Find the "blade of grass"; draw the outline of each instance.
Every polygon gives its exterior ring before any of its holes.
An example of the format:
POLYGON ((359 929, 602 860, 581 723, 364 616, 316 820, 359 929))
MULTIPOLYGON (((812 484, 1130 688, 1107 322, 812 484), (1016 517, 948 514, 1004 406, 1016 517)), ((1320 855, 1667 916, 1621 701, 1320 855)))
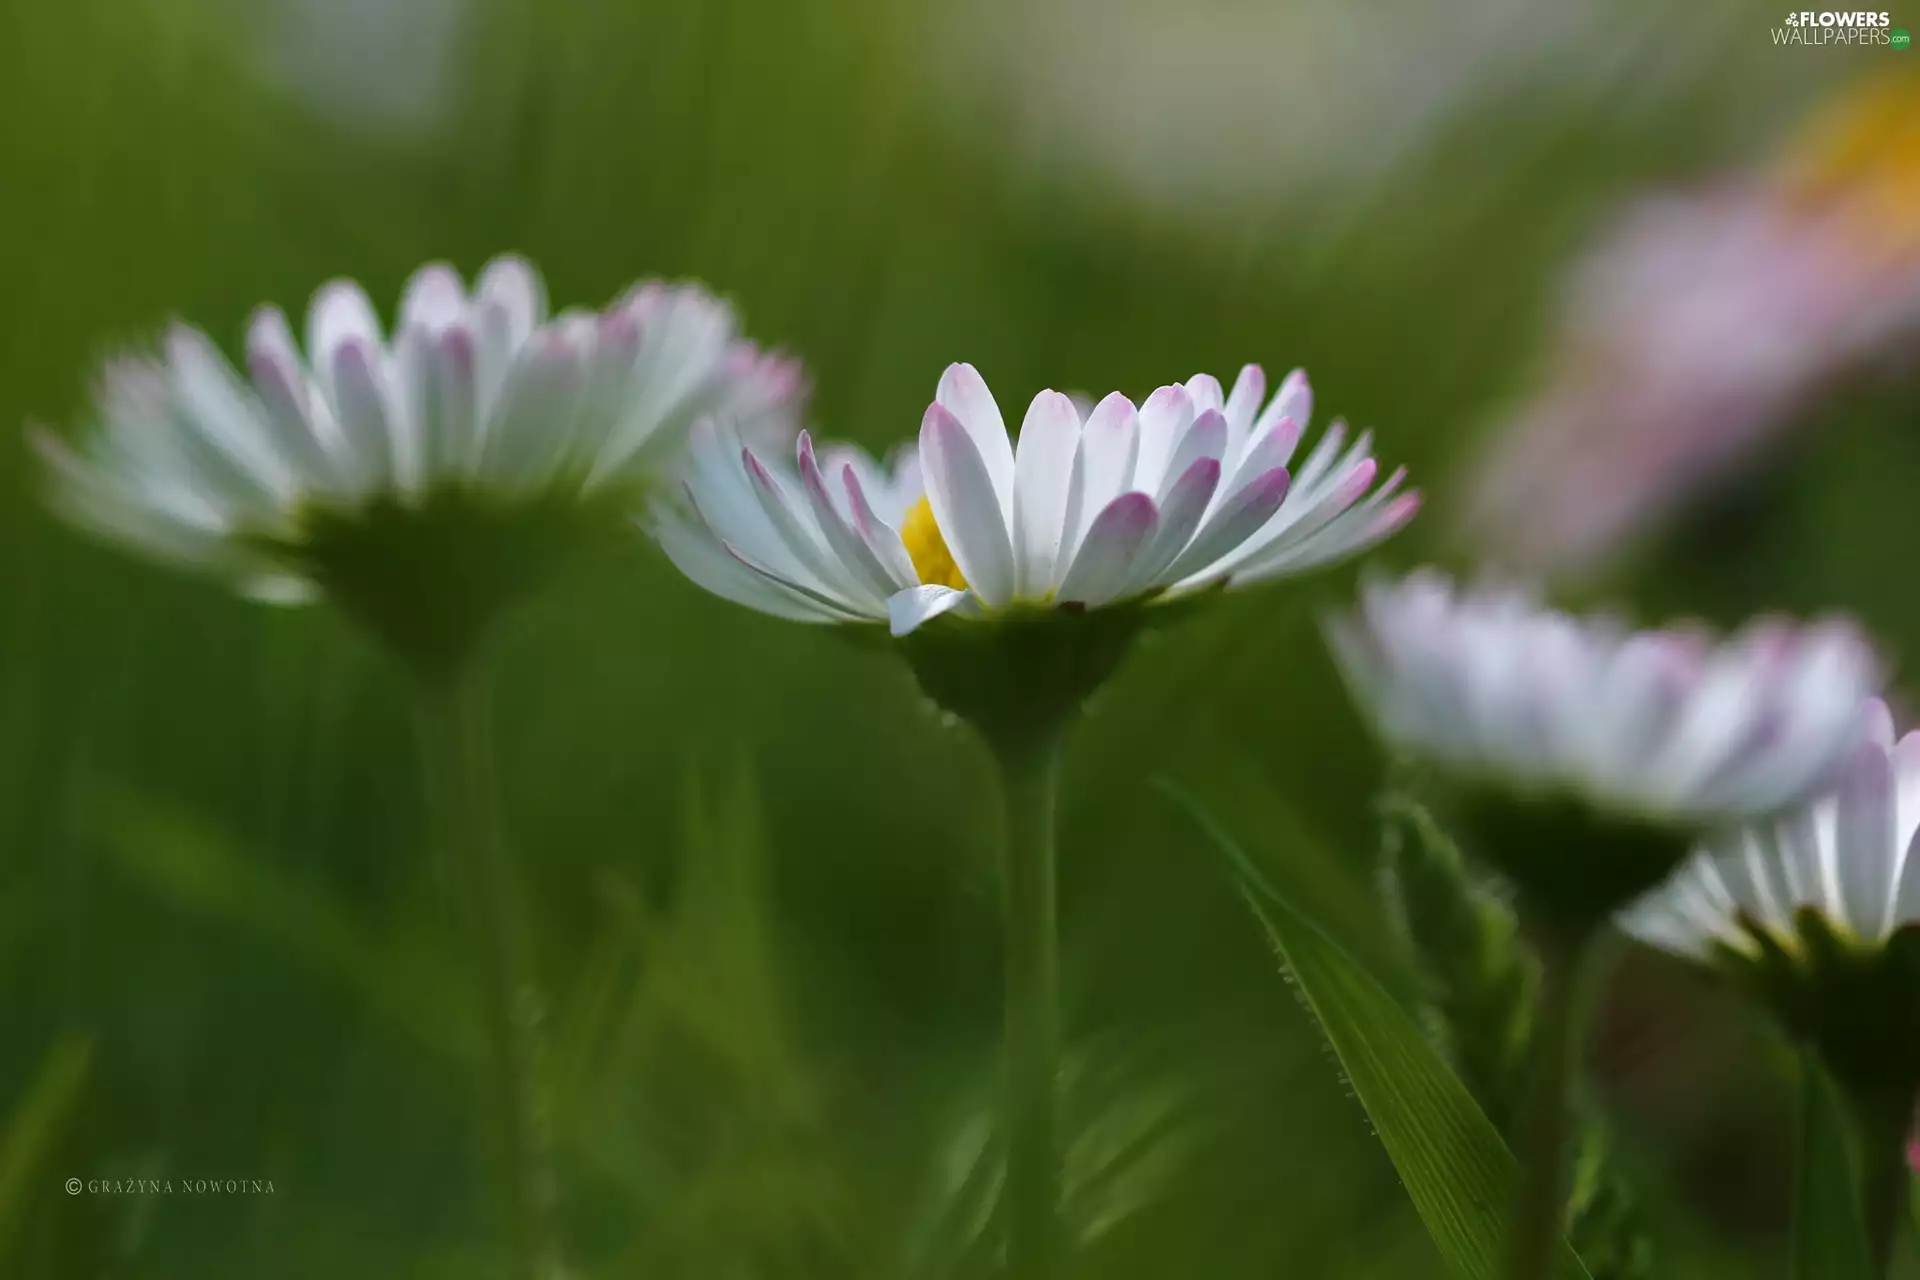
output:
POLYGON ((0 1265, 10 1260, 17 1231, 34 1196, 37 1178, 81 1092, 91 1065, 92 1041, 73 1033, 58 1039, 45 1053, 32 1084, 15 1108, 0 1139, 0 1265))
POLYGON ((1800 1130, 1792 1237, 1792 1276, 1797 1280, 1870 1280, 1874 1275, 1849 1136, 1846 1111, 1830 1078, 1809 1052, 1801 1058, 1800 1130))
MULTIPOLYGON (((1362 966, 1274 888, 1198 800, 1164 780, 1158 785, 1185 811, 1228 859, 1244 896, 1266 930, 1282 964, 1331 1045, 1438 1251, 1455 1275, 1471 1280, 1494 1280, 1502 1274, 1509 1246, 1509 1219, 1519 1175, 1516 1163, 1497 1131, 1412 1018, 1362 966)), ((1568 1280, 1588 1280, 1588 1273, 1572 1250, 1563 1246, 1561 1273, 1568 1280)))

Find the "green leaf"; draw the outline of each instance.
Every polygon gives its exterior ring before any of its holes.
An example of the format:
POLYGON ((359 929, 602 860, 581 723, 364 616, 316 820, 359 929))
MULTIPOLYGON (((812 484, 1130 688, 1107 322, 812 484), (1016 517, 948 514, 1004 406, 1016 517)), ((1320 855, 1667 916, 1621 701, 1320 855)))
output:
POLYGON ((1846 1112, 1833 1082, 1811 1053, 1802 1055, 1801 1123, 1792 1232, 1794 1280, 1871 1280, 1874 1274, 1860 1200, 1846 1112))
MULTIPOLYGON (((1455 1275, 1470 1280, 1498 1280, 1506 1269, 1510 1211, 1520 1171, 1496 1129, 1431 1045, 1418 1024, 1370 974, 1310 920, 1293 908, 1195 798, 1161 783, 1229 859, 1249 903, 1265 927, 1282 963, 1329 1041, 1440 1254, 1455 1275)), ((1568 1280, 1590 1280, 1578 1257, 1567 1247, 1560 1272, 1568 1280)))

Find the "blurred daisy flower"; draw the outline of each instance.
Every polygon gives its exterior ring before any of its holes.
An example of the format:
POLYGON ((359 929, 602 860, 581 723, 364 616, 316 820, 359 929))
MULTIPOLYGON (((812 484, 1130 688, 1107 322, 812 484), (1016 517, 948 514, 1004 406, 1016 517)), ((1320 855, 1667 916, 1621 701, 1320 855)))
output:
POLYGON ((1899 930, 1920 923, 1920 860, 1912 856, 1914 837, 1920 833, 1920 731, 1895 740, 1892 717, 1883 701, 1871 700, 1863 713, 1867 737, 1840 773, 1833 790, 1785 817, 1720 833, 1703 845, 1671 880, 1622 917, 1625 929, 1650 945, 1697 960, 1806 966, 1843 951, 1863 955, 1882 950, 1899 930))
POLYGON ((223 578, 254 597, 289 603, 325 594, 412 660, 436 663, 466 650, 485 621, 590 536, 619 529, 699 416, 722 416, 754 439, 788 438, 801 394, 797 366, 740 339, 730 308, 693 285, 641 284, 599 313, 571 310, 549 318, 543 281, 525 260, 503 256, 484 268, 471 293, 450 266, 426 265, 407 282, 391 339, 359 285, 341 280, 322 287, 308 308, 304 350, 278 308, 261 308, 248 327, 245 377, 235 372, 204 332, 176 323, 155 355, 124 356, 107 365, 98 402, 98 425, 75 447, 42 430, 33 437, 50 470, 54 503, 76 523, 147 555, 223 578))
POLYGON ((1377 485, 1369 435, 1347 443, 1345 426, 1335 423, 1295 473, 1287 470, 1311 411, 1312 394, 1304 374, 1292 374, 1269 401, 1260 368, 1245 368, 1229 395, 1208 375, 1156 390, 1141 407, 1115 392, 1084 414, 1066 394, 1044 391, 1029 405, 1016 448, 988 386, 970 365, 949 367, 922 423, 917 454, 903 454, 891 477, 852 454, 818 455, 802 434, 796 476, 783 477, 719 426, 697 430, 683 508, 656 521, 662 544, 689 575, 728 598, 778 615, 819 622, 887 622, 898 637, 943 614, 980 620, 1025 610, 1084 609, 1149 599, 1174 599, 1214 585, 1242 585, 1304 571, 1371 546, 1403 525, 1418 507, 1417 494, 1399 492, 1402 472, 1377 485))
POLYGON ((1668 514, 1692 492, 1748 458, 1765 439, 1788 426, 1827 386, 1858 370, 1920 346, 1920 79, 1898 77, 1857 87, 1812 121, 1770 169, 1701 192, 1653 198, 1631 211, 1575 271, 1561 318, 1557 353, 1544 385, 1497 431, 1476 475, 1467 513, 1472 538, 1514 568, 1572 577, 1596 569, 1642 529, 1668 514))
POLYGON ((1589 927, 1671 873, 1702 829, 1769 815, 1804 798, 1828 781, 1860 740, 1859 706, 1875 691, 1879 667, 1868 644, 1848 625, 1758 622, 1721 644, 1694 630, 1631 631, 1607 619, 1580 619, 1539 607, 1523 593, 1492 588, 1460 593, 1441 575, 1423 571, 1398 582, 1368 584, 1356 616, 1332 619, 1327 629, 1337 663, 1367 716, 1391 747, 1435 766, 1462 786, 1482 853, 1545 909, 1589 927))
POLYGON ((1829 793, 1782 817, 1727 830, 1707 840, 1677 874, 1619 918, 1625 931, 1654 947, 1715 967, 1745 989, 1826 1066, 1847 1099, 1856 1128, 1869 1235, 1883 1259, 1906 1200, 1906 1154, 1920 1077, 1920 861, 1913 846, 1920 831, 1920 732, 1898 738, 1886 704, 1874 699, 1862 711, 1865 735, 1829 793))

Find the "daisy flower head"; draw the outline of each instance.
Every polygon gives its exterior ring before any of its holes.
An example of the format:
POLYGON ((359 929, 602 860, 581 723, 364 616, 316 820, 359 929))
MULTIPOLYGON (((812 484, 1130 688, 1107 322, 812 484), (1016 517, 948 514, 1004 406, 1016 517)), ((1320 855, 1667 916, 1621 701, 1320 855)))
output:
POLYGON ((1472 545, 1515 569, 1569 580, 1594 577, 1698 499, 1736 479, 1837 388, 1882 366, 1898 369, 1920 345, 1920 81, 1898 73, 1849 87, 1763 170, 1723 175, 1699 189, 1647 195, 1626 209, 1569 273, 1544 376, 1494 431, 1471 473, 1464 532, 1472 545))
POLYGON ((1702 830, 1771 815, 1805 798, 1831 779, 1861 739, 1859 707, 1877 688, 1879 667, 1870 647, 1851 626, 1836 621, 1799 627, 1775 620, 1758 621, 1722 643, 1696 628, 1633 631, 1608 618, 1577 618, 1542 607, 1523 591, 1488 587, 1462 592, 1440 574, 1424 570, 1399 581, 1367 584, 1357 613, 1329 621, 1328 634, 1337 664, 1368 719, 1392 749, 1431 765, 1457 785, 1484 856, 1548 909, 1592 919, 1617 909, 1669 874, 1702 830))
POLYGON ((53 502, 76 523, 144 554, 225 579, 250 596, 288 603, 326 595, 413 661, 440 663, 468 648, 483 623, 591 535, 621 527, 623 514, 639 504, 697 416, 724 416, 756 440, 788 436, 802 396, 797 365, 741 340, 730 308, 695 285, 639 284, 599 313, 571 309, 550 317, 542 278, 525 260, 506 255, 488 264, 470 289, 448 265, 425 265, 407 281, 391 335, 357 283, 335 280, 314 294, 301 343, 279 308, 261 307, 248 326, 244 376, 202 331, 175 323, 154 353, 123 356, 107 364, 98 397, 96 426, 75 446, 41 430, 33 438, 51 473, 53 502))
POLYGON ((1920 830, 1920 731, 1896 738, 1892 715, 1877 698, 1861 710, 1864 735, 1829 790, 1785 815, 1717 832, 1701 844, 1678 872, 1620 916, 1625 931, 1650 946, 1715 967, 1757 994, 1791 1030, 1819 1046, 1839 1074, 1851 1080, 1883 1069, 1904 1072, 1906 1097, 1920 1079, 1920 861, 1913 847, 1920 830))
POLYGON ((652 527, 667 554, 694 580, 717 594, 779 617, 822 623, 887 625, 928 685, 930 667, 997 667, 999 694, 928 691, 962 716, 976 717, 953 700, 1006 699, 1047 688, 1078 701, 1104 678, 1132 635, 1144 607, 1308 571, 1368 548, 1403 526, 1419 506, 1398 471, 1380 484, 1368 434, 1352 440, 1336 422, 1303 460, 1292 466, 1313 404, 1306 376, 1295 371, 1269 399, 1261 368, 1247 365, 1228 393, 1208 374, 1158 389, 1140 405, 1114 392, 1084 414, 1066 394, 1044 390, 1031 401, 1015 442, 985 381, 970 364, 946 369, 912 452, 902 453, 890 475, 849 455, 818 453, 803 432, 793 471, 770 463, 719 424, 696 428, 680 505, 656 509, 652 527))

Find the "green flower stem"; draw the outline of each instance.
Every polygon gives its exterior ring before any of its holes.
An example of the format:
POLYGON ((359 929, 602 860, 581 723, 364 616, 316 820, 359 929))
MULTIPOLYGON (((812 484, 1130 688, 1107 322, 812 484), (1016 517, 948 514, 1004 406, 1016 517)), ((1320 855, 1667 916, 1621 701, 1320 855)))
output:
POLYGON ((1854 1089, 1843 1082, 1842 1090, 1853 1124, 1862 1214, 1876 1275, 1887 1275, 1908 1197, 1909 1171, 1906 1159, 1906 1146, 1914 1114, 1913 1091, 1906 1087, 1883 1087, 1871 1090, 1854 1089))
POLYGON ((1003 1126, 1006 1154, 1006 1178, 1003 1202, 1008 1280, 1052 1280, 1060 1253, 1061 1156, 1057 1139, 1056 1096, 1060 1033, 1056 892, 1055 811, 1060 752, 1058 733, 992 743, 1000 783, 1004 831, 1003 874, 1005 996, 1003 1062, 1003 1126))
POLYGON ((557 1188, 551 1170, 549 1121, 538 1079, 538 994, 529 977, 524 936, 516 909, 512 869, 500 822, 486 691, 480 675, 485 663, 474 663, 457 679, 422 687, 419 710, 423 762, 433 831, 474 945, 490 1060, 487 1109, 516 1280, 551 1280, 562 1273, 551 1227, 557 1188))
POLYGON ((1542 966, 1539 1002, 1532 1032, 1532 1067, 1519 1130, 1521 1177, 1514 1225, 1511 1280, 1555 1280, 1569 1188, 1568 1170, 1572 1096, 1584 1051, 1589 983, 1598 971, 1596 929, 1588 929, 1547 939, 1540 948, 1542 966))

